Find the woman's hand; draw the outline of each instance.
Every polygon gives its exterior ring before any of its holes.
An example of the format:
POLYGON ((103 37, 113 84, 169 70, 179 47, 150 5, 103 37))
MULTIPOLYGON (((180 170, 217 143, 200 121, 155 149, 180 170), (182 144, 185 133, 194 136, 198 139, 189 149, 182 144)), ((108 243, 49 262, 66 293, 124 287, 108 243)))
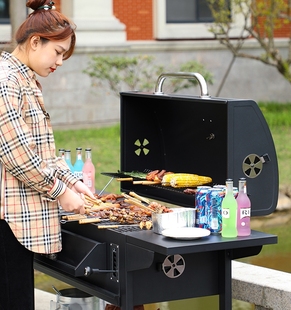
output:
POLYGON ((92 199, 96 199, 96 198, 88 187, 81 181, 77 181, 71 188, 75 193, 79 194, 83 194, 88 196, 92 198, 92 199))
POLYGON ((68 188, 67 188, 65 192, 65 193, 58 197, 59 203, 64 210, 68 212, 71 212, 83 214, 85 213, 85 202, 80 195, 79 195, 72 190, 68 188))

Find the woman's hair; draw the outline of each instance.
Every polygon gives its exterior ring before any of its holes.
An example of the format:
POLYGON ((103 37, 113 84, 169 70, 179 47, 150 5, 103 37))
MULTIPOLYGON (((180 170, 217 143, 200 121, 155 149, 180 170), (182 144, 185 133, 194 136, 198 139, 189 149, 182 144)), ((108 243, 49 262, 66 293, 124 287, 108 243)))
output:
POLYGON ((15 37, 17 44, 22 45, 29 39, 33 36, 39 36, 44 44, 48 41, 58 41, 65 40, 71 36, 71 44, 69 49, 64 56, 64 60, 69 58, 72 54, 74 50, 76 41, 75 31, 76 27, 68 18, 59 12, 55 10, 52 1, 44 0, 30 0, 26 2, 26 6, 34 10, 27 18, 22 24, 17 31, 15 37))

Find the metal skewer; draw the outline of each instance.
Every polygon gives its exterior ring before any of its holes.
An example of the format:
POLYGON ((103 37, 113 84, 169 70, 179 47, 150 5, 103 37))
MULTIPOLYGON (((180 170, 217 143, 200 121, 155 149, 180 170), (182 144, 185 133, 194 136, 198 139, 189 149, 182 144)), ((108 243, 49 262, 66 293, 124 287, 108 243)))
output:
POLYGON ((52 286, 53 290, 60 296, 62 296, 61 292, 53 285, 52 286))
POLYGON ((105 190, 113 180, 114 178, 113 176, 104 187, 99 193, 98 196, 102 195, 105 190))

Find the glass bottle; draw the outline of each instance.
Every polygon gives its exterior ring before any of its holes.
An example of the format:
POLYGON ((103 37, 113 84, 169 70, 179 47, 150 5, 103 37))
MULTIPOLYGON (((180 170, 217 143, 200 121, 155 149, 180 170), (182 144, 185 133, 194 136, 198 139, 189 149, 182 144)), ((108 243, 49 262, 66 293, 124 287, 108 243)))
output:
POLYGON ((226 191, 225 196, 222 201, 222 237, 231 238, 237 237, 237 202, 233 194, 233 180, 231 179, 227 179, 226 182, 226 191))
POLYGON ((76 150, 76 160, 73 167, 73 170, 76 177, 83 181, 83 173, 82 171, 84 164, 82 157, 82 149, 81 147, 77 147, 76 150))
POLYGON ((251 233, 250 223, 251 209, 251 202, 247 194, 246 183, 246 179, 244 178, 240 178, 239 181, 239 190, 238 195, 236 199, 238 207, 237 212, 237 226, 238 236, 249 236, 251 233))
POLYGON ((59 150, 59 157, 62 157, 60 158, 65 159, 65 149, 61 148, 59 150))
POLYGON ((74 172, 74 168, 71 162, 71 150, 65 150, 65 160, 71 172, 74 172))
POLYGON ((93 163, 92 162, 92 157, 91 148, 86 148, 85 151, 85 162, 82 170, 83 172, 83 181, 91 191, 94 195, 95 191, 95 168, 93 163))

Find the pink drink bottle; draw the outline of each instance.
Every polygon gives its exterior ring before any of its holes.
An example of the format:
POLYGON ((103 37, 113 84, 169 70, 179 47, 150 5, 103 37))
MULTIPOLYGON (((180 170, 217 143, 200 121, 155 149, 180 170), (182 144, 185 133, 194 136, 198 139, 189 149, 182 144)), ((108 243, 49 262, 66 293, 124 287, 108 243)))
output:
POLYGON ((85 155, 86 157, 84 165, 82 170, 83 174, 83 182, 86 184, 93 194, 95 193, 95 168, 93 163, 92 162, 91 148, 86 148, 85 151, 85 155))
POLYGON ((238 206, 237 213, 237 224, 238 236, 249 236, 251 233, 250 223, 251 207, 251 203, 246 190, 246 179, 244 178, 240 178, 239 181, 239 190, 237 198, 236 198, 238 206))

